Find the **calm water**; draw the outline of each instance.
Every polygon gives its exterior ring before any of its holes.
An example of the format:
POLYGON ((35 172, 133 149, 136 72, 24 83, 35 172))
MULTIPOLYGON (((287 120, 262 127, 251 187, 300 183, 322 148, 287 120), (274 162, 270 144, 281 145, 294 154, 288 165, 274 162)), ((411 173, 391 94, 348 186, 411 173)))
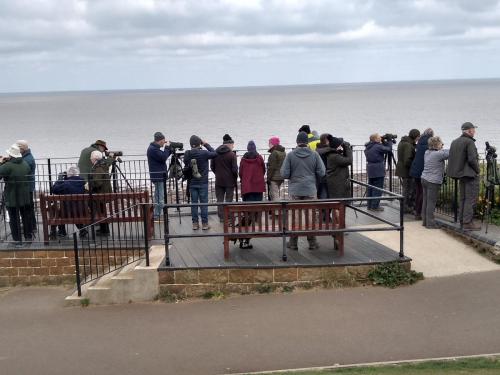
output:
POLYGON ((15 139, 27 139, 36 157, 67 157, 79 155, 80 150, 99 138, 106 140, 111 149, 122 150, 127 154, 144 154, 154 132, 162 130, 168 139, 187 143, 191 134, 198 134, 215 146, 221 143, 223 134, 227 132, 235 139, 237 148, 245 148, 249 139, 255 140, 259 148, 267 148, 267 138, 278 134, 285 146, 293 146, 299 126, 307 122, 319 132, 329 132, 357 144, 363 144, 373 132, 392 132, 401 136, 414 127, 422 130, 430 126, 448 143, 460 133, 461 122, 470 121, 479 126, 477 135, 478 145, 482 151, 486 139, 500 147, 500 80, 475 80, 469 81, 444 81, 366 84, 320 85, 281 87, 95 92, 0 95, 1 154, 15 139))

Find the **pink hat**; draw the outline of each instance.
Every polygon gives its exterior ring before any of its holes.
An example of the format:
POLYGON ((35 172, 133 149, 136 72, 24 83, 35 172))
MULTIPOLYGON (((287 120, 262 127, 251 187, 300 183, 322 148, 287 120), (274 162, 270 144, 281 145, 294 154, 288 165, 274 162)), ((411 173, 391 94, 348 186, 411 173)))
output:
POLYGON ((276 146, 280 144, 280 140, 279 137, 275 136, 274 136, 269 139, 269 143, 274 146, 276 146))

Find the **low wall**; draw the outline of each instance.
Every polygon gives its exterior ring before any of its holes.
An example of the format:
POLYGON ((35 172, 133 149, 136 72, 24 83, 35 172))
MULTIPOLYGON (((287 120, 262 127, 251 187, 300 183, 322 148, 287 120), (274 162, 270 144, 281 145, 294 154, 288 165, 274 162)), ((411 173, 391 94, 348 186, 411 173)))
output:
MULTIPOLYGON (((369 265, 302 267, 253 268, 243 269, 239 268, 187 269, 170 270, 166 268, 159 268, 160 294, 174 294, 182 298, 201 297, 207 293, 214 292, 246 294, 261 291, 264 285, 270 290, 285 286, 292 286, 308 288, 316 286, 331 287, 357 286, 366 283, 368 279, 368 273, 378 265, 376 264, 369 265)), ((411 266, 410 260, 401 264, 409 270, 411 266)))

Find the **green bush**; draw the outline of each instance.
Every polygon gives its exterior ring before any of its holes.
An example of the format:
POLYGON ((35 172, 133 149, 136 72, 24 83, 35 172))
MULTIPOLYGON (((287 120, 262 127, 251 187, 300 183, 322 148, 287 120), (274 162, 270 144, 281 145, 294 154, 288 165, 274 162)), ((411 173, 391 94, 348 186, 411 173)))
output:
POLYGON ((399 262, 392 262, 379 265, 376 268, 369 272, 368 277, 371 282, 375 285, 380 285, 391 288, 394 288, 401 285, 408 285, 413 284, 424 278, 422 273, 411 270, 409 271, 402 266, 399 262))

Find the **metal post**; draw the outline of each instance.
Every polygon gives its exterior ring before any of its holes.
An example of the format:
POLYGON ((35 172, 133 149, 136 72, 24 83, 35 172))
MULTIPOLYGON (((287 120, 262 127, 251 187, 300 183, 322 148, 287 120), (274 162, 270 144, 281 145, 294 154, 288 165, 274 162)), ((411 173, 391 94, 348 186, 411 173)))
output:
POLYGON ((286 202, 282 201, 282 251, 283 251, 282 256, 282 260, 286 262, 287 260, 286 244, 286 240, 287 228, 286 230, 287 224, 287 217, 286 202))
POLYGON ((457 223, 458 219, 458 179, 454 179, 454 195, 453 202, 454 218, 454 222, 457 223))
POLYGON ((144 238, 145 236, 144 243, 144 247, 146 259, 146 266, 148 267, 150 266, 149 251, 149 244, 148 223, 148 207, 145 203, 145 205, 143 205, 143 212, 144 232, 144 238))
POLYGON ((52 194, 52 176, 51 165, 51 161, 49 157, 47 160, 48 175, 49 183, 49 190, 51 196, 52 194))
POLYGON ((401 227, 399 231, 400 233, 400 248, 399 257, 403 258, 404 256, 404 198, 399 198, 400 206, 400 227, 401 227))
POLYGON ((73 235, 74 250, 75 264, 76 281, 77 285, 78 296, 81 297, 82 294, 81 289, 81 284, 80 271, 79 266, 80 268, 79 262, 78 249, 78 245, 77 232, 74 232, 73 235))
POLYGON ((164 205, 163 209, 164 221, 164 236, 165 256, 165 265, 170 267, 171 263, 170 264, 169 250, 170 239, 169 232, 169 220, 168 209, 167 205, 164 205))

